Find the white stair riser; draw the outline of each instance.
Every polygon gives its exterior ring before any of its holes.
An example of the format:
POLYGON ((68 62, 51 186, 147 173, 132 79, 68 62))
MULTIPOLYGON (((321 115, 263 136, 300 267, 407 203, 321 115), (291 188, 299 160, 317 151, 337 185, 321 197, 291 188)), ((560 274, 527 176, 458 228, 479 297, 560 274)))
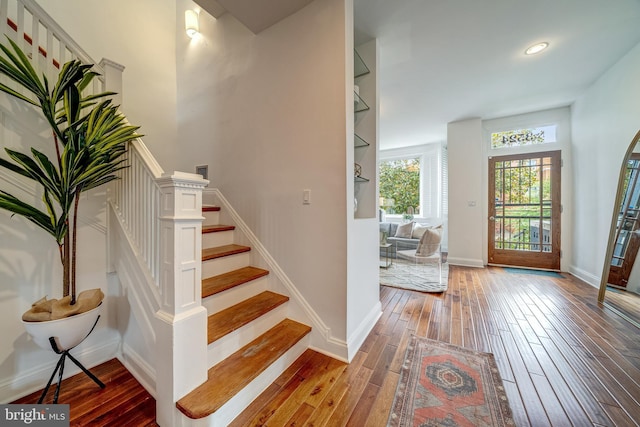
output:
POLYGON ((211 367, 217 364, 253 340, 273 327, 286 318, 287 308, 285 303, 268 312, 239 329, 230 333, 208 345, 208 366, 211 367))
POLYGON ((229 230, 227 231, 222 231, 206 233, 203 233, 202 238, 202 248, 212 248, 214 247, 232 244, 234 243, 234 230, 229 230))
POLYGON ((250 254, 247 252, 209 260, 202 262, 202 277, 206 278, 229 272, 244 267, 249 266, 250 260, 250 254))
POLYGON ((220 212, 218 211, 207 211, 202 213, 204 218, 203 223, 203 225, 212 225, 219 224, 219 220, 220 212))
POLYGON ((278 359, 274 363, 212 415, 208 417, 198 420, 191 420, 185 417, 183 418, 187 420, 183 426, 202 427, 223 427, 227 426, 257 397, 271 384, 298 358, 302 355, 309 345, 309 336, 307 335, 278 359))
POLYGON ((269 279, 267 275, 263 277, 259 278, 203 299, 202 304, 206 309, 209 315, 216 313, 238 303, 267 290, 269 279))

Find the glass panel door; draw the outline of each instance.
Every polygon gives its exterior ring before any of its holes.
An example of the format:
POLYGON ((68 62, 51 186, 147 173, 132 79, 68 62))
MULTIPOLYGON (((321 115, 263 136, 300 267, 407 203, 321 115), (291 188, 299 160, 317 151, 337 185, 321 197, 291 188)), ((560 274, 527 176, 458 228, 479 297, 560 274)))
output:
POLYGON ((560 151, 496 157, 489 158, 489 263, 494 264, 558 270, 560 266, 560 151))

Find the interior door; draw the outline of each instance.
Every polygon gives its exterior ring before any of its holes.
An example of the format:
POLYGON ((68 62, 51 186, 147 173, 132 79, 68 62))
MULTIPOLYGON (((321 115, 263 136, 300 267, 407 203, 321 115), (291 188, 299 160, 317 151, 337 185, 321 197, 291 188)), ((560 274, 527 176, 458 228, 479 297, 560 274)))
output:
POLYGON ((561 161, 560 151, 546 152, 494 157, 489 158, 489 207, 488 258, 489 264, 556 270, 560 270, 560 193, 561 161))
POLYGON ((621 287, 626 287, 640 246, 640 184, 639 180, 640 170, 640 154, 634 152, 627 163, 624 193, 623 200, 618 213, 618 224, 616 228, 615 244, 609 272, 608 281, 609 284, 621 287))

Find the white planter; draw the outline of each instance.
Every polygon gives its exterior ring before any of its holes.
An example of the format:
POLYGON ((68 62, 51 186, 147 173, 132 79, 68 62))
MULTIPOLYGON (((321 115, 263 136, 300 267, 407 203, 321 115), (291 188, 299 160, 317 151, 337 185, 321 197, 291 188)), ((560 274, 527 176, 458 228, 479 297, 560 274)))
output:
POLYGON ((27 332, 32 337, 34 342, 44 349, 52 350, 49 338, 54 337, 59 350, 67 350, 72 348, 79 344, 87 335, 90 332, 102 310, 102 303, 95 308, 89 311, 76 315, 61 319, 39 322, 29 322, 23 321, 27 332))

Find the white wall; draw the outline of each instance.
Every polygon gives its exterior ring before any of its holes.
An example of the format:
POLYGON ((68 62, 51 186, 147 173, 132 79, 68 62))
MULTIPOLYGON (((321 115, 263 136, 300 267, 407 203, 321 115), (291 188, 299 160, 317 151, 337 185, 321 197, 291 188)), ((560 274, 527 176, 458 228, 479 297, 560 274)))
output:
MULTIPOLYGON (((104 57, 124 65, 123 110, 132 123, 141 125, 145 141, 164 167, 170 171, 174 158, 174 147, 177 141, 175 59, 175 7, 173 2, 144 0, 133 2, 118 0, 109 2, 69 0, 42 0, 38 3, 72 36, 96 62, 104 57), (153 19, 149 19, 149 10, 153 10, 153 19)), ((26 221, 1 212, 0 217, 0 277, 4 280, 0 302, 0 321, 3 325, 3 345, 0 350, 0 402, 5 402, 44 386, 57 360, 54 353, 37 348, 29 339, 20 322, 20 316, 33 302, 43 296, 61 297, 61 271, 56 245, 50 237, 26 221)), ((103 188, 83 198, 80 209, 82 226, 79 231, 78 280, 80 289, 101 287, 107 295, 102 319, 91 337, 73 352, 88 367, 115 356, 120 345, 114 301, 120 298, 117 283, 106 271, 106 245, 105 194, 103 188)), ((23 138, 29 137, 28 145, 33 144, 31 130, 39 133, 43 142, 49 144, 49 131, 35 126, 33 119, 16 116, 12 106, 3 102, 3 111, 9 117, 29 124, 21 127, 3 121, 3 146, 14 144, 20 146, 23 138)), ((26 187, 18 191, 6 181, 12 179, 6 175, 0 182, 0 188, 39 199, 35 188, 26 187)), ((138 339, 133 329, 124 331, 134 344, 138 339)), ((70 364, 65 371, 66 377, 78 371, 70 364)))
POLYGON ((566 107, 483 121, 476 119, 448 123, 448 131, 449 225, 448 229, 449 243, 448 261, 453 264, 480 267, 487 264, 488 202, 488 157, 492 155, 503 155, 529 152, 561 150, 564 164, 561 174, 561 202, 563 209, 561 220, 561 245, 562 251, 561 270, 566 271, 570 268, 573 248, 573 189, 570 111, 566 107), (557 142, 542 145, 493 150, 489 150, 490 132, 513 129, 548 123, 557 123, 557 142))
POLYGON ((178 146, 176 115, 176 57, 175 36, 176 16, 175 3, 169 0, 112 0, 108 1, 94 0, 36 0, 52 17, 97 63, 104 57, 124 66, 122 109, 131 123, 142 126, 140 132, 145 135, 144 141, 166 172, 175 170, 175 151, 178 146))
POLYGON ((640 80, 637 73, 640 68, 640 45, 638 45, 602 76, 593 85, 572 107, 573 160, 574 166, 574 211, 573 224, 574 228, 572 273, 598 287, 603 268, 611 221, 619 171, 626 151, 635 134, 640 128, 640 80))
MULTIPOLYGON (((177 41, 179 133, 181 137, 179 168, 188 171, 201 164, 209 164, 210 186, 219 188, 273 256, 302 294, 329 327, 335 339, 346 340, 346 286, 347 282, 346 225, 346 105, 345 71, 346 33, 344 0, 325 0, 314 2, 256 36, 227 13, 217 20, 204 13, 200 15, 201 40, 191 40, 178 34, 177 41), (303 189, 311 189, 311 205, 302 205, 303 189)), ((195 6, 190 1, 182 0, 177 3, 177 14, 195 6)))
MULTIPOLYGON (((359 78, 360 93, 369 106, 369 110, 353 115, 353 80, 348 77, 353 76, 353 44, 349 35, 345 53, 347 60, 345 73, 347 77, 345 102, 348 113, 346 135, 347 168, 346 172, 347 186, 347 267, 348 271, 347 308, 347 327, 348 361, 353 358, 381 314, 381 305, 379 295, 379 228, 377 216, 378 175, 379 125, 379 82, 378 78, 379 60, 378 42, 374 39, 357 47, 358 51, 371 72, 359 78), (371 180, 366 183, 354 183, 352 166, 354 161, 361 164, 364 175, 371 180), (354 149, 353 130, 370 143, 370 147, 354 149), (358 210, 354 213, 350 203, 354 196, 358 198, 358 210), (348 119, 354 116, 354 122, 348 119)), ((347 0, 345 3, 347 34, 353 35, 353 0, 347 0)))
MULTIPOLYGON (((58 298, 62 297, 62 270, 57 245, 52 237, 25 219, 11 215, 3 210, 0 214, 0 278, 3 287, 0 293, 0 321, 2 325, 3 344, 0 348, 0 402, 4 403, 44 387, 59 357, 52 351, 39 348, 30 338, 21 322, 21 316, 35 301, 43 297, 58 298)), ((114 299, 114 285, 105 268, 106 250, 104 221, 105 205, 105 195, 97 190, 84 196, 80 205, 80 226, 78 232, 78 292, 88 289, 101 288, 106 295, 102 316, 97 328, 90 337, 73 351, 74 356, 89 367, 114 357, 118 349, 119 338, 116 328, 116 317, 111 303, 114 299)), ((26 182, 17 187, 11 183, 16 178, 3 171, 0 175, 0 188, 34 204, 39 202, 41 196, 37 189, 26 182)), ((72 363, 65 366, 65 377, 79 372, 72 363)), ((0 128, 4 137, 11 132, 5 128, 0 128)), ((13 136, 20 138, 20 131, 13 136)))
MULTIPOLYGON (((2 325, 3 344, 0 348, 0 402, 6 402, 43 387, 54 369, 58 356, 49 349, 41 349, 30 339, 21 322, 21 316, 37 300, 45 296, 52 298, 62 298, 62 269, 57 245, 51 236, 25 219, 2 210, 0 214, 0 279, 2 283, 0 294, 0 321, 2 325)), ((116 354, 119 339, 115 324, 116 317, 110 302, 114 299, 112 279, 106 274, 105 207, 105 190, 101 188, 85 194, 81 200, 79 217, 77 267, 78 292, 88 289, 101 288, 106 295, 101 321, 91 337, 73 351, 74 355, 88 366, 107 360, 116 354)), ((0 156, 6 158, 5 147, 28 153, 30 147, 35 147, 50 156, 55 155, 51 131, 38 110, 30 108, 2 93, 0 100, 0 156)), ((0 169, 0 188, 44 210, 42 203, 42 189, 31 181, 5 170, 0 169)), ((66 376, 79 372, 72 364, 65 368, 66 376)))
POLYGON ((449 197, 448 210, 448 262, 454 265, 459 265, 480 267, 484 266, 483 257, 483 230, 484 226, 483 205, 486 195, 482 192, 483 154, 482 121, 476 118, 449 123, 447 134, 449 184, 448 193, 449 197))

